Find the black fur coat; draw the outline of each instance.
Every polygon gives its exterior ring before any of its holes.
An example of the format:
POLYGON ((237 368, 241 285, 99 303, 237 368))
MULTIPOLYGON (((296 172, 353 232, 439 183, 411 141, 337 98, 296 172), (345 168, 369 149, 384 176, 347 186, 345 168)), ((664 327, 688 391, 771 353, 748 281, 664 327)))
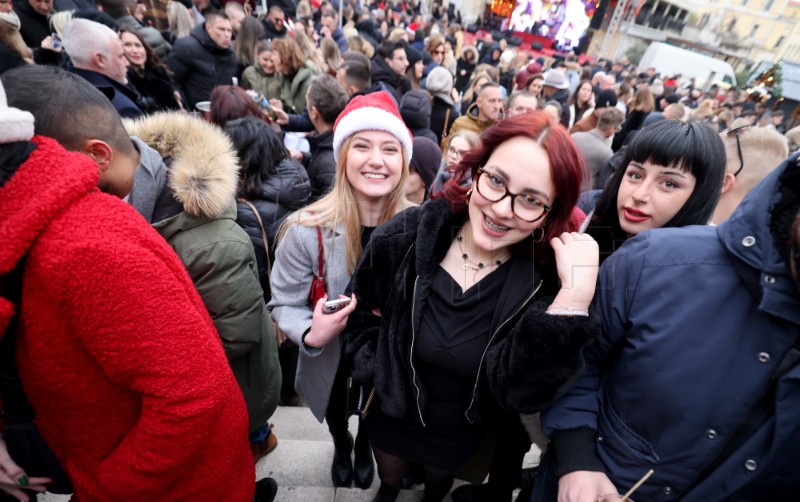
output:
MULTIPOLYGON (((400 213, 375 231, 349 287, 356 295, 359 307, 351 315, 343 336, 346 357, 356 383, 375 383, 377 404, 389 416, 423 422, 426 399, 425 388, 416 376, 413 360, 413 327, 419 326, 419 317, 426 300, 433 275, 464 220, 464 215, 453 214, 448 203, 440 198, 400 213)), ((472 401, 466 413, 470 422, 481 422, 496 404, 511 412, 533 413, 545 408, 573 384, 584 368, 583 350, 599 335, 600 326, 596 317, 555 316, 544 313, 558 288, 557 280, 543 278, 556 276, 554 271, 543 270, 530 259, 512 258, 508 279, 498 300, 492 322, 492 335, 480 367, 472 401)))

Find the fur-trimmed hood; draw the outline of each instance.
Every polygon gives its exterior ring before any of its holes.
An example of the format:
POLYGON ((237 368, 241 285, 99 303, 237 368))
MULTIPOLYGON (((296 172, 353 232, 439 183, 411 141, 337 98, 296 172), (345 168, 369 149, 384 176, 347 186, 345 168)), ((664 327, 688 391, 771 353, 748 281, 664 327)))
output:
POLYGON ((171 166, 168 182, 175 197, 189 215, 214 219, 220 217, 234 203, 238 184, 239 161, 232 144, 224 132, 214 125, 191 115, 174 112, 156 114, 133 121, 129 120, 124 121, 128 133, 139 138, 166 159, 171 166))

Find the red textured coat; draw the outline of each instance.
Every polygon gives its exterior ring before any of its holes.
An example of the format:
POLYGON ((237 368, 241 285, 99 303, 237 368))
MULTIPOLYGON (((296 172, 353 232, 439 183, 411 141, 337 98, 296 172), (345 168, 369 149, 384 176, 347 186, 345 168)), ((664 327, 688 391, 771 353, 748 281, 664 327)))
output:
MULTIPOLYGON (((244 400, 228 365, 220 341, 203 304, 183 266, 170 247, 132 207, 97 190, 97 166, 83 155, 66 152, 51 139, 34 137, 38 147, 0 191, 0 276, 10 271, 24 254, 28 255, 24 273, 17 358, 23 385, 37 413, 37 425, 73 481, 76 493, 72 500, 119 501, 191 500, 196 501, 252 501, 255 475, 247 439, 248 419, 244 400)), ((6 326, 12 306, 0 297, 0 330, 6 326)))

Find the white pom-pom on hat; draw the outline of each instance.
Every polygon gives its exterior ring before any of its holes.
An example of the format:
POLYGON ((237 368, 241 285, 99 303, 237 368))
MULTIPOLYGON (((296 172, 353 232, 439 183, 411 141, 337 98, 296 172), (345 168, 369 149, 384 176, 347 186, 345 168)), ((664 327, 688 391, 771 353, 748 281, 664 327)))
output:
POLYGON ((339 116, 334 125, 334 134, 333 143, 334 157, 338 163, 341 147, 345 140, 357 132, 371 130, 388 132, 397 138, 403 146, 406 160, 410 161, 413 150, 413 144, 412 135, 402 119, 395 103, 391 96, 385 91, 381 91, 353 98, 339 116))
POLYGON ((5 91, 0 81, 0 144, 30 140, 34 134, 34 118, 31 113, 14 108, 8 107, 5 91))

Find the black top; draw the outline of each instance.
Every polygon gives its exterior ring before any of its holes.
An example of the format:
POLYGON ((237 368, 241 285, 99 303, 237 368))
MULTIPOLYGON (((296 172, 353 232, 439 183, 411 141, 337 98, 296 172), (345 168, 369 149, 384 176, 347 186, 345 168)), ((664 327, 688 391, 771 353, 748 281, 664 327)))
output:
MULTIPOLYGON (((505 263, 465 292, 461 288, 445 269, 440 266, 434 274, 429 297, 422 315, 414 355, 422 382, 429 392, 428 407, 424 410, 426 421, 431 425, 451 425, 455 423, 467 424, 464 414, 469 406, 480 363, 491 336, 491 325, 497 301, 506 279, 508 268, 505 263)), ((474 274, 474 270, 466 270, 465 274, 474 274)))
POLYGON ((362 249, 366 248, 371 236, 373 232, 377 227, 362 226, 361 243, 362 249))

